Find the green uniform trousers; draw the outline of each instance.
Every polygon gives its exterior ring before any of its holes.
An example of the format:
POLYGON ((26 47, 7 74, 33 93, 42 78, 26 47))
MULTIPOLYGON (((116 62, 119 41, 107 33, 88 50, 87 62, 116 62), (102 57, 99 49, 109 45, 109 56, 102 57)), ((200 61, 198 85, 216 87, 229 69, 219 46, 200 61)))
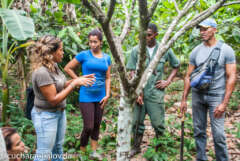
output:
POLYGON ((151 122, 156 134, 156 136, 162 135, 164 131, 165 127, 164 124, 165 116, 165 112, 164 103, 160 103, 154 102, 150 100, 144 99, 144 104, 142 105, 137 104, 133 110, 133 134, 135 135, 137 129, 137 135, 143 135, 145 128, 144 122, 146 114, 148 114, 150 118, 151 122))

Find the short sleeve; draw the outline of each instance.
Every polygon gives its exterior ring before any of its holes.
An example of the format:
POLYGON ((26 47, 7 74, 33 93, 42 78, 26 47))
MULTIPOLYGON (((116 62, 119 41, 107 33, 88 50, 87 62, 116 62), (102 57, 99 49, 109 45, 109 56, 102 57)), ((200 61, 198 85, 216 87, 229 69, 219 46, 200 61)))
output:
POLYGON ((198 47, 197 47, 193 49, 189 57, 189 63, 192 65, 196 66, 196 60, 195 62, 197 50, 198 47))
POLYGON ((86 55, 84 51, 83 51, 79 53, 75 56, 75 58, 78 62, 82 64, 84 61, 85 55, 86 55))
POLYGON ((135 70, 136 69, 137 59, 137 49, 135 46, 134 50, 133 48, 128 59, 128 61, 126 67, 128 70, 135 70))
POLYGON ((232 64, 236 63, 236 59, 234 50, 229 46, 225 44, 226 45, 224 53, 225 55, 225 64, 232 64))
POLYGON ((42 70, 40 71, 35 73, 35 81, 38 87, 45 86, 45 85, 54 84, 54 80, 53 79, 50 75, 49 72, 42 70))
POLYGON ((169 49, 167 55, 168 53, 168 59, 171 66, 171 67, 176 68, 180 66, 180 61, 179 60, 174 53, 172 49, 169 49))

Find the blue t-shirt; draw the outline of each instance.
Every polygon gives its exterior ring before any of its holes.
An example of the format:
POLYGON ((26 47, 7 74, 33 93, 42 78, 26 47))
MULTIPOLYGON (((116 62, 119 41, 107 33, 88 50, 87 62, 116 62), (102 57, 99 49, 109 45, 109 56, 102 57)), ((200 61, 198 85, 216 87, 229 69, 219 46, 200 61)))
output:
POLYGON ((81 52, 75 57, 77 60, 82 66, 82 74, 84 75, 93 74, 94 72, 96 79, 95 83, 91 86, 88 87, 82 86, 80 88, 79 102, 99 102, 103 99, 102 98, 106 96, 105 83, 106 77, 106 73, 108 69, 108 68, 111 64, 111 61, 110 56, 104 53, 102 58, 98 58, 94 56, 93 55, 91 51, 92 50, 86 50, 81 52))

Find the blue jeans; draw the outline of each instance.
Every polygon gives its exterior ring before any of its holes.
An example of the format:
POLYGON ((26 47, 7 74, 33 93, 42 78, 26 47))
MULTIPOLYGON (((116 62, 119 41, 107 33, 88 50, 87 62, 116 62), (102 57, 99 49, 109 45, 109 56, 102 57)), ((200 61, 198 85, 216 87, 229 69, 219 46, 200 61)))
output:
POLYGON ((228 161, 228 154, 226 142, 226 139, 224 131, 224 122, 225 114, 220 118, 215 118, 214 115, 214 111, 217 106, 221 103, 224 97, 224 95, 213 96, 211 95, 201 94, 193 91, 192 94, 192 104, 193 118, 194 132, 194 136, 196 144, 197 152, 197 161, 207 160, 206 151, 205 152, 207 136, 206 134, 207 122, 207 112, 209 112, 211 127, 213 138, 215 150, 216 158, 217 161, 228 161))
POLYGON ((64 138, 66 129, 66 115, 65 111, 61 112, 61 111, 52 112, 42 111, 37 111, 34 107, 31 113, 32 119, 35 129, 37 136, 37 148, 35 157, 34 161, 48 161, 49 159, 53 161, 63 161, 63 150, 62 146, 64 142, 64 138))

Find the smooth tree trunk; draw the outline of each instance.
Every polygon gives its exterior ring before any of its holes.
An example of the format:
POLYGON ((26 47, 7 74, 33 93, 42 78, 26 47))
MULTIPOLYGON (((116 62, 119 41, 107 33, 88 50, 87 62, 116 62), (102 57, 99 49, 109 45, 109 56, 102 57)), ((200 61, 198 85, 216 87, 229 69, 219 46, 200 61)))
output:
POLYGON ((119 109, 118 121, 118 125, 117 144, 117 161, 130 161, 129 154, 131 147, 131 134, 132 128, 133 114, 133 110, 131 102, 131 100, 126 94, 126 90, 125 92, 123 88, 121 88, 121 93, 119 109))

